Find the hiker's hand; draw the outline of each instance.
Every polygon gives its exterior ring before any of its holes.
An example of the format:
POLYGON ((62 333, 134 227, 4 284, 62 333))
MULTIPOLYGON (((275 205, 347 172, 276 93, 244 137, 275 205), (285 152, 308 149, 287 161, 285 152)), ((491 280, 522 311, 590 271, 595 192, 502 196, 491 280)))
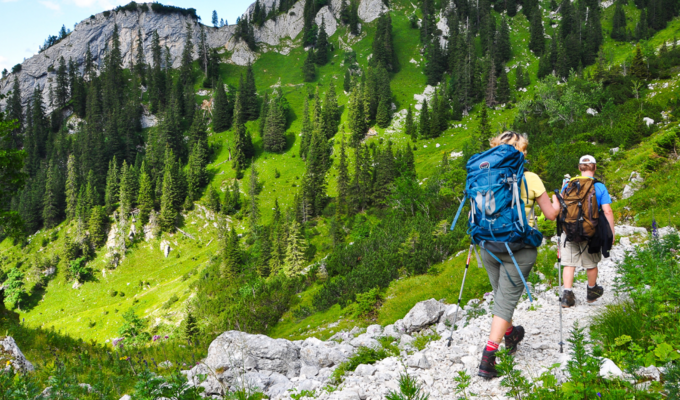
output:
POLYGON ((552 204, 554 209, 558 211, 560 210, 560 204, 556 195, 554 193, 552 196, 552 204))

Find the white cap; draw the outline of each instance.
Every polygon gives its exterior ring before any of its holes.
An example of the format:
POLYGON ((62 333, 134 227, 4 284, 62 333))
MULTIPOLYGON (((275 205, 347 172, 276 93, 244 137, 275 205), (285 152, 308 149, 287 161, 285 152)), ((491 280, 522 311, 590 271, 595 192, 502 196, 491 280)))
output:
POLYGON ((584 155, 586 156, 582 156, 579 161, 579 164, 596 164, 596 161, 594 157, 589 155, 584 155))

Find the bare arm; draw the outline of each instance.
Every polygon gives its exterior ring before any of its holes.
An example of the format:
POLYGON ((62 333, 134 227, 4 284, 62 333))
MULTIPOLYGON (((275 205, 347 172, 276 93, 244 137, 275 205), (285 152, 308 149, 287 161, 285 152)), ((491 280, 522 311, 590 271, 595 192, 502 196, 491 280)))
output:
POLYGON ((559 205, 556 210, 548 195, 546 191, 536 199, 536 203, 538 204, 546 219, 551 220, 555 220, 559 213, 559 205))
POLYGON ((602 209, 608 222, 609 222, 613 239, 615 236, 615 224, 613 211, 610 204, 604 204, 606 205, 602 205, 602 209))

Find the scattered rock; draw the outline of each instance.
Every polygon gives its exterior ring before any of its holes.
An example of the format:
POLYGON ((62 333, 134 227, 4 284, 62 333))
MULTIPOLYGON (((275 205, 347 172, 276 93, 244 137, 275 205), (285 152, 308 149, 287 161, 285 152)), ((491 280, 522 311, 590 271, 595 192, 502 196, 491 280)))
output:
POLYGON ((431 325, 437 322, 446 309, 446 306, 440 302, 434 299, 431 299, 417 303, 407 314, 403 320, 407 332, 416 332, 427 326, 431 325))
POLYGON ((25 357, 11 336, 7 336, 3 337, 0 337, 0 359, 0 367, 6 371, 12 368, 17 372, 30 372, 34 371, 33 365, 25 357))
POLYGON ((629 178, 629 182, 624 188, 622 195, 622 199, 626 199, 632 197, 635 193, 640 187, 644 180, 639 173, 634 171, 631 174, 629 178))
POLYGON ((429 369, 431 367, 429 362, 426 356, 422 352, 418 352, 409 358, 407 362, 407 366, 415 368, 425 369, 429 369))
POLYGON ((167 258, 171 249, 170 244, 167 240, 163 240, 160 244, 160 249, 162 253, 163 253, 165 258, 167 258))
POLYGON ((599 375, 605 378, 619 378, 623 376, 623 371, 611 360, 604 357, 600 370, 599 375))
POLYGON ((376 368, 374 366, 365 364, 358 365, 355 371, 355 375, 360 376, 371 376, 376 372, 376 368))

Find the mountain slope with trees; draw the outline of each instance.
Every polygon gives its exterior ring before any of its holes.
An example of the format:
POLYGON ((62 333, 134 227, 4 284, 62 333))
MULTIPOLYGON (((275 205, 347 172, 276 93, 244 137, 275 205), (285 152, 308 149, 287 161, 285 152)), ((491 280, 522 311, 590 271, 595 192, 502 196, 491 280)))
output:
MULTIPOLYGON (((235 24, 221 29, 237 30, 232 47, 217 51, 208 45, 203 24, 181 22, 182 51, 176 55, 161 45, 159 34, 149 33, 150 45, 122 36, 114 23, 100 63, 87 51, 83 67, 59 57, 51 84, 26 94, 15 73, 6 76, 2 84, 14 87, 3 111, 19 123, 3 147, 24 150, 25 186, 2 206, 22 218, 23 228, 4 232, 0 253, 7 306, 19 313, 28 327, 54 328, 72 336, 101 342, 131 334, 120 327, 134 315, 145 319, 147 334, 185 336, 188 331, 206 339, 230 329, 304 337, 310 321, 325 327, 332 319, 376 318, 382 294, 397 280, 412 279, 447 268, 446 260, 467 245, 462 223, 454 232, 447 231, 464 182, 463 162, 473 154, 488 147, 488 139, 506 128, 526 133, 530 138, 529 167, 554 188, 585 152, 597 157, 616 197, 620 198, 632 170, 643 171, 651 182, 675 168, 678 50, 674 36, 678 29, 677 2, 614 5, 605 9, 593 2, 499 1, 410 2, 393 0, 388 11, 370 22, 357 22, 366 5, 353 0, 338 4, 338 21, 325 20, 324 6, 305 8, 303 29, 294 39, 257 53, 254 63, 240 66, 232 61, 243 46, 262 51, 265 45, 254 32, 289 11, 263 12, 256 6, 235 24), (628 35, 632 15, 638 13, 645 36, 628 35), (369 313, 347 314, 367 301, 369 313), (158 120, 157 126, 141 127, 150 115, 158 120), (626 39, 637 43, 619 43, 624 21, 626 39)), ((625 200, 632 208, 619 215, 652 224, 641 196, 625 200)), ((656 199, 659 214, 676 208, 673 198, 656 199)), ((488 289, 478 276, 469 297, 488 289)))

